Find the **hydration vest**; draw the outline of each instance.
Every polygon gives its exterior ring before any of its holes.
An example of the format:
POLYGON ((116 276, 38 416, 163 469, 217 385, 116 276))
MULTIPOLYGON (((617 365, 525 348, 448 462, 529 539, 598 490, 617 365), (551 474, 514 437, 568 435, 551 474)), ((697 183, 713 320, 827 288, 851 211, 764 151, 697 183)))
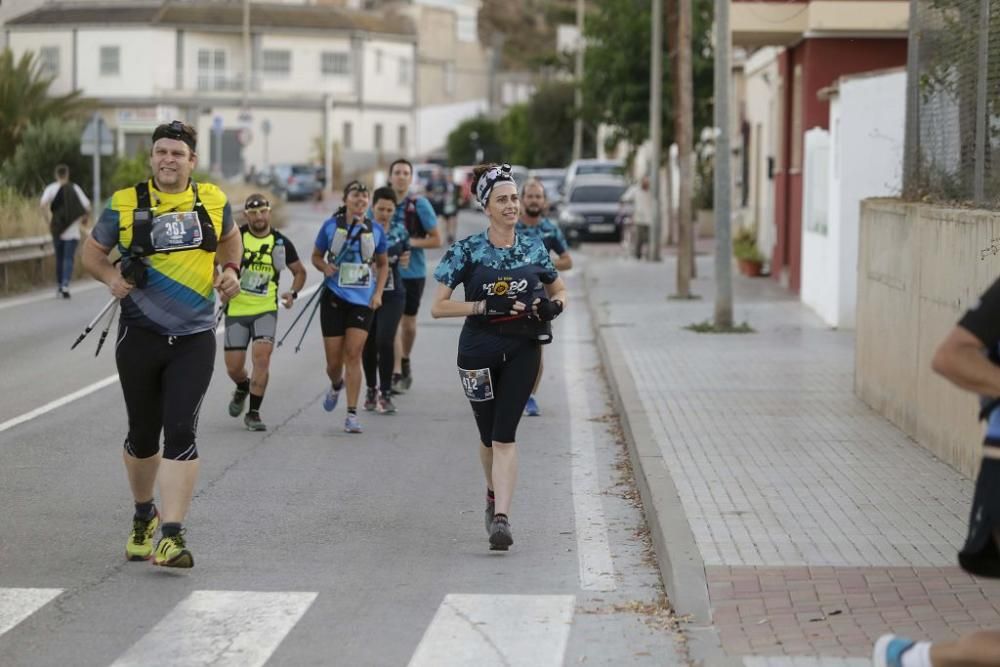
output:
MULTIPOLYGON (((133 227, 131 243, 128 248, 129 254, 135 257, 143 257, 151 255, 157 252, 172 252, 154 250, 151 234, 154 216, 151 204, 150 189, 147 180, 135 185, 137 205, 133 213, 133 227)), ((215 229, 210 216, 201 201, 198 192, 198 184, 191 180, 191 186, 194 197, 194 206, 193 210, 197 215, 202 236, 202 241, 198 248, 207 252, 215 252, 218 246, 218 240, 215 229)))
POLYGON ((425 238, 428 234, 420 220, 419 216, 416 209, 416 199, 408 195, 404 200, 404 225, 411 237, 418 238, 425 238))
POLYGON ((346 252, 350 243, 358 242, 360 252, 363 263, 371 263, 375 254, 375 243, 373 226, 368 218, 361 218, 360 224, 354 220, 349 227, 346 220, 346 213, 336 216, 336 227, 333 233, 327 257, 332 259, 334 264, 339 264, 346 252), (355 231, 356 227, 360 227, 359 231, 355 231))

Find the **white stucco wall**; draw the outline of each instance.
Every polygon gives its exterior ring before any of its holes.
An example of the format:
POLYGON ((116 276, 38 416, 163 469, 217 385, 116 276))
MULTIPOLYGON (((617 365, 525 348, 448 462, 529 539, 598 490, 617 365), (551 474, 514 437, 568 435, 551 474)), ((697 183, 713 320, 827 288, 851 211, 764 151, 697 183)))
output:
POLYGON ((59 49, 57 75, 50 89, 50 93, 54 95, 62 95, 68 93, 72 90, 72 48, 73 42, 71 29, 61 30, 23 31, 11 32, 9 45, 16 59, 20 58, 25 51, 32 51, 37 59, 39 52, 42 48, 54 47, 59 49))
POLYGON ((809 184, 808 173, 804 179, 804 191, 802 267, 802 299, 819 313, 829 325, 844 328, 854 328, 856 322, 858 249, 860 202, 867 198, 898 195, 901 190, 904 129, 906 74, 900 70, 842 78, 830 106, 830 148, 828 157, 826 182, 809 184), (809 229, 806 206, 811 189, 824 189, 827 194, 827 232, 825 236, 809 229))
POLYGON ((488 106, 488 100, 480 99, 451 104, 438 105, 420 108, 417 112, 417 137, 414 153, 419 156, 434 150, 446 147, 448 135, 464 120, 486 113, 488 106))
POLYGON ((774 215, 774 180, 768 177, 768 158, 776 158, 776 124, 777 114, 781 106, 777 98, 779 78, 778 59, 782 49, 769 47, 758 50, 748 58, 745 64, 745 99, 744 104, 745 118, 750 126, 750 143, 748 147, 750 163, 749 174, 749 193, 747 222, 757 229, 757 247, 769 262, 777 237, 774 215))
POLYGON ((79 30, 77 47, 78 57, 78 86, 87 96, 102 97, 140 97, 153 96, 157 91, 173 87, 175 67, 175 32, 171 29, 109 26, 105 28, 88 28, 79 30), (100 49, 105 46, 119 46, 119 73, 115 75, 101 75, 100 70, 100 49))
POLYGON ((814 127, 805 133, 803 169, 802 246, 802 263, 800 297, 803 302, 817 312, 824 321, 833 326, 838 324, 837 307, 842 268, 837 251, 840 229, 838 224, 830 225, 830 210, 828 204, 830 197, 830 132, 814 127))

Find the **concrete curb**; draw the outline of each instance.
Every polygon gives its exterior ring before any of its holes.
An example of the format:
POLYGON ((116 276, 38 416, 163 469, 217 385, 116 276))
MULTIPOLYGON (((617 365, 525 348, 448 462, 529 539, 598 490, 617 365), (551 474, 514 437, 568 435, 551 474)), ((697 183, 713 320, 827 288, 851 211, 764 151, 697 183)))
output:
POLYGON ((723 652, 717 631, 713 626, 704 564, 686 516, 673 480, 654 437, 650 422, 620 346, 609 343, 608 332, 613 325, 590 292, 590 276, 584 271, 585 293, 600 357, 611 389, 615 408, 620 418, 636 480, 650 530, 657 561, 668 597, 678 616, 687 617, 686 632, 691 659, 703 666, 728 667, 743 664, 741 659, 728 657, 723 652))

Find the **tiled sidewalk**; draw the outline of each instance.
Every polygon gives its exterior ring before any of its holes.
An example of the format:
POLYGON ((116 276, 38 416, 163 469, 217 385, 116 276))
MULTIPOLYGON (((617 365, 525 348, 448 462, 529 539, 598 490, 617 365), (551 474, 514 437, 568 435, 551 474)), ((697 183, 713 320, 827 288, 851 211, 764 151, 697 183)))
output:
MULTIPOLYGON (((768 279, 735 278, 736 322, 746 320, 758 333, 747 335, 694 334, 682 327, 711 318, 714 286, 709 278, 695 280, 693 290, 702 300, 681 302, 666 299, 675 285, 672 259, 658 265, 615 258, 588 257, 586 263, 588 297, 605 346, 617 347, 619 363, 608 372, 634 384, 640 405, 625 406, 628 419, 644 419, 673 482, 703 566, 708 598, 721 647, 730 656, 862 657, 870 654, 872 639, 887 630, 940 640, 979 627, 1000 627, 1000 586, 971 579, 954 566, 956 550, 963 540, 972 482, 937 460, 853 395, 853 331, 831 331, 798 300, 768 279)), ((858 661, 748 661, 745 665, 850 665, 858 661)), ((699 276, 712 275, 711 258, 699 258, 699 276)))

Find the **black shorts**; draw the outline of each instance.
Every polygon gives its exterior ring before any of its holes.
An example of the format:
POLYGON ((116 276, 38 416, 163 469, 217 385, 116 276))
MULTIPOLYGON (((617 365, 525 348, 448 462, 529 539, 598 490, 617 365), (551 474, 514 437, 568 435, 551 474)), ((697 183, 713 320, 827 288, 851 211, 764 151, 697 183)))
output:
POLYGON ((419 311, 420 305, 426 282, 426 278, 404 278, 402 281, 405 292, 405 298, 404 315, 411 316, 416 316, 419 311))
POLYGON ((491 399, 470 401, 479 432, 481 444, 490 448, 494 442, 511 443, 516 442, 516 432, 526 404, 535 383, 541 360, 541 348, 538 342, 527 339, 521 344, 509 351, 485 355, 471 355, 459 352, 457 362, 460 370, 488 372, 491 383, 491 399))
POLYGON ((374 312, 368 307, 351 303, 341 298, 324 288, 320 305, 320 323, 323 337, 335 337, 344 336, 347 328, 357 328, 367 332, 370 328, 374 312))

